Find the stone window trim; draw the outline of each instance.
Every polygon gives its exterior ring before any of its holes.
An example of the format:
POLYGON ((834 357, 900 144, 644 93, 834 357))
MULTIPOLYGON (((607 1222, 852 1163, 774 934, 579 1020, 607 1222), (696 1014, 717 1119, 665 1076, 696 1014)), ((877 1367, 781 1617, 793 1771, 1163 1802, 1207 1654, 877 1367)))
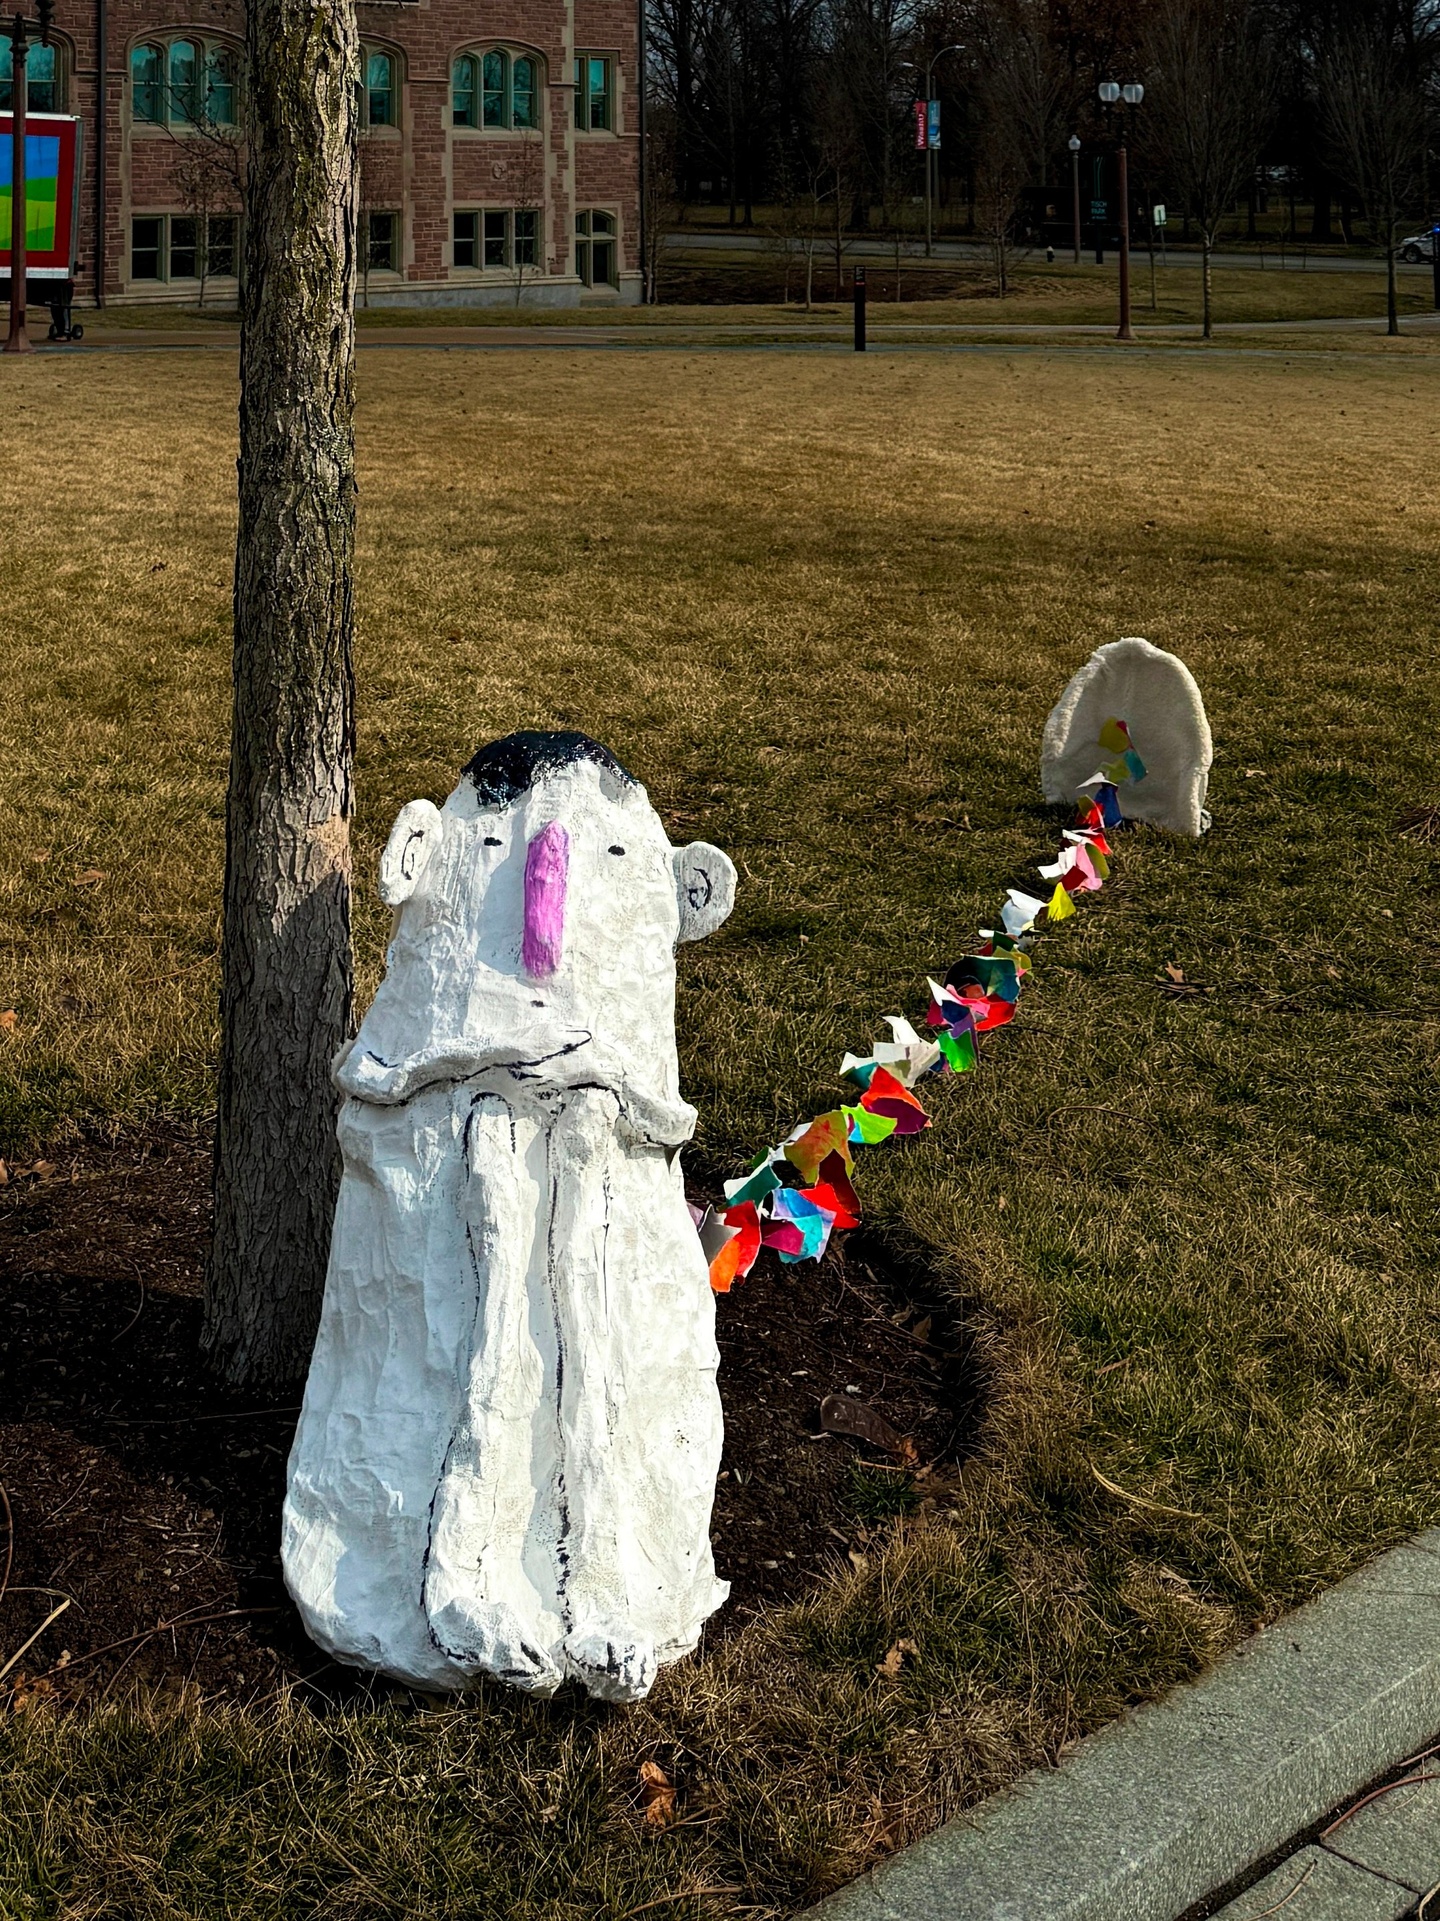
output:
POLYGON ((577 45, 573 55, 575 76, 567 83, 572 96, 572 133, 578 141, 614 141, 623 131, 621 120, 621 64, 618 49, 577 45), (594 88, 590 63, 604 63, 605 77, 603 89, 594 88), (596 121, 596 105, 602 102, 603 121, 596 121))
POLYGON ((356 84, 357 130, 362 138, 396 142, 403 138, 405 123, 405 98, 410 77, 404 52, 400 46, 366 38, 362 40, 360 50, 360 74, 356 84), (388 101, 387 118, 373 117, 379 99, 388 101), (382 66, 385 61, 389 63, 387 82, 382 66))
POLYGON ((450 61, 448 131, 463 138, 482 137, 502 140, 547 133, 545 95, 554 83, 548 76, 549 62, 541 48, 516 39, 468 41, 454 49, 450 61), (501 64, 498 74, 486 70, 493 60, 501 64))
POLYGON ((199 285, 200 276, 196 257, 202 245, 208 245, 214 256, 205 278, 223 287, 238 286, 238 270, 243 237, 240 209, 217 210, 201 215, 175 207, 132 212, 127 222, 126 285, 199 285), (157 272, 137 271, 143 257, 154 253, 157 272))
MULTIPOLYGON (((29 113, 67 113, 70 82, 77 72, 73 45, 65 35, 52 28, 50 49, 46 50, 32 37, 29 44, 27 100, 29 113)), ((13 104, 11 49, 11 36, 0 21, 0 112, 10 112, 13 104)))
POLYGON ((188 130, 201 131, 209 124, 232 130, 239 127, 242 111, 240 100, 243 48, 239 37, 207 27, 178 24, 136 34, 125 48, 122 75, 123 122, 132 139, 174 138, 188 130), (192 76, 188 90, 177 87, 175 73, 178 50, 193 50, 192 76), (223 105, 211 118, 211 102, 218 95, 223 105), (147 70, 141 62, 145 54, 156 56, 147 70))
POLYGON ((450 274, 514 285, 517 264, 527 276, 546 272, 542 251, 544 240, 543 209, 491 203, 454 206, 451 213, 450 274), (472 255, 468 260, 462 257, 465 251, 472 255))

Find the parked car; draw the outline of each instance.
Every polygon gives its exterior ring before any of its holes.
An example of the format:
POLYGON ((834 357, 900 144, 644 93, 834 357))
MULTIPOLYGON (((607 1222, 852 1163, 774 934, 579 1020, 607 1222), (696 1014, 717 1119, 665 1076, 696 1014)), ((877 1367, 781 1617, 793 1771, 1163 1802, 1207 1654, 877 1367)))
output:
POLYGON ((1415 264, 1432 260, 1435 236, 1432 231, 1406 237, 1401 243, 1400 248, 1401 257, 1406 263, 1415 264))

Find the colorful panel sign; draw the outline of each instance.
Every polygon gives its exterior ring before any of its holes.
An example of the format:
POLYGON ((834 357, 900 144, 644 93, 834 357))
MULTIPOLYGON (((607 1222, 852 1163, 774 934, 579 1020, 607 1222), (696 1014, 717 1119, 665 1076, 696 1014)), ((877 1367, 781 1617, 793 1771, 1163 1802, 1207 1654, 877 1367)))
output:
POLYGON ((941 144, 940 123, 940 112, 941 104, 939 99, 931 99, 928 103, 927 130, 929 149, 939 150, 941 144))
MULTIPOLYGON (((27 277, 67 278, 74 259, 74 217, 78 163, 79 122, 71 117, 39 114, 26 116, 25 187, 27 277)), ((9 275, 12 226, 13 121, 10 113, 0 113, 0 273, 9 275)))
POLYGON ((925 101, 916 100, 914 104, 915 124, 915 145, 918 150, 924 150, 927 145, 927 106, 925 101))

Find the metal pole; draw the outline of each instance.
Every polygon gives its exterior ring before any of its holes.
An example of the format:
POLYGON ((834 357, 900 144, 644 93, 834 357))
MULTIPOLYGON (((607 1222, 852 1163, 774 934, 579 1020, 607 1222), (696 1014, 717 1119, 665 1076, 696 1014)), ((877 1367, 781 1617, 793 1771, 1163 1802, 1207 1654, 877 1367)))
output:
POLYGON ((96 159, 95 186, 96 218, 93 271, 96 308, 103 308, 106 303, 105 281, 107 268, 106 233, 108 190, 108 17, 107 0, 97 0, 96 159))
POLYGON ((651 304, 652 292, 650 248, 655 237, 649 234, 647 219, 648 181, 647 94, 648 36, 645 0, 637 0, 636 30, 638 71, 637 80, 638 106, 638 183, 639 187, 638 230, 641 276, 641 304, 651 304))
POLYGON ((1078 146, 1072 153, 1073 221, 1073 240, 1074 264, 1080 264, 1082 247, 1080 184, 1079 164, 1080 156, 1078 146))
POLYGON ((1432 270, 1434 307, 1440 312, 1440 222, 1434 222, 1432 226, 1431 236, 1432 246, 1432 270))
POLYGON ((933 92, 933 69, 935 56, 931 57, 926 69, 925 98, 925 196, 926 230, 925 254, 927 258, 932 257, 933 237, 933 151, 930 141, 930 102, 933 92))
POLYGON ((1127 150, 1122 138, 1118 151, 1119 235, 1119 281, 1120 311, 1117 338, 1124 341, 1133 341, 1130 314, 1130 244, 1128 194, 1128 171, 1127 150))
POLYGON ((866 351, 866 271, 864 267, 858 266, 853 269, 853 305, 854 349, 857 353, 866 351))
POLYGON ((26 139, 28 46, 23 16, 16 15, 12 25, 12 211, 9 332, 3 351, 7 353, 29 353, 32 349, 26 330, 26 139))

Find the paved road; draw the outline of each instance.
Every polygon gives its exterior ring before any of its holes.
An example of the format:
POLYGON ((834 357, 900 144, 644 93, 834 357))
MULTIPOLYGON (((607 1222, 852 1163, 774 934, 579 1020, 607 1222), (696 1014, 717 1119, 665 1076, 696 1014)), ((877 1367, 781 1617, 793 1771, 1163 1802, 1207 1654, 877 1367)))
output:
MULTIPOLYGON (((1315 254, 1289 247, 1282 252, 1218 252, 1211 257, 1213 267, 1231 269, 1378 273, 1383 270, 1383 259, 1315 254)), ((792 253, 803 256, 803 244, 796 239, 783 244, 777 238, 758 234, 689 230, 665 235, 664 248, 678 256, 688 254, 763 254, 787 243, 792 253)), ((845 261, 894 265, 894 248, 890 242, 877 238, 846 241, 845 261)), ((940 261, 986 261, 991 251, 984 243, 948 239, 935 241, 934 258, 940 261)), ((1200 269, 1202 261, 1198 252, 1168 250, 1163 265, 1200 269)), ((902 260, 913 262, 924 258, 923 241, 908 241, 902 244, 902 260)), ((815 251, 816 271, 833 266, 833 248, 820 244, 815 251)), ((1398 272, 1405 276, 1432 276, 1429 262, 1414 267, 1399 262, 1398 272)), ((1015 258, 1033 264, 1044 261, 1044 249, 1016 249, 1015 258)), ((1148 250, 1138 236, 1132 244, 1135 257, 1143 255, 1148 269, 1148 250)), ((1057 266, 1071 264, 1068 252, 1057 253, 1057 266)), ((1093 250, 1082 255, 1082 263, 1093 263, 1093 250)), ((1111 263, 1117 256, 1111 248, 1105 258, 1111 263)))
POLYGON ((1436 1921, 1440 1914, 1440 1773, 1434 1751, 1400 1777, 1332 1815, 1313 1843, 1297 1850, 1245 1893, 1215 1912, 1213 1921, 1255 1921, 1282 1914, 1286 1921, 1436 1921))
MULTIPOLYGON (((637 322, 620 326, 536 326, 455 325, 361 329, 357 338, 362 352, 384 350, 633 351, 738 351, 851 353, 851 323, 777 321, 770 323, 637 322)), ((873 352, 1066 353, 1074 354, 1203 351, 1208 354, 1284 354, 1286 337, 1298 334, 1384 334, 1384 319, 1353 318, 1218 324, 1215 333, 1233 344, 1202 346, 1196 324, 1136 325, 1136 345, 1124 350, 1114 344, 1111 323, 1060 325, 1041 323, 1007 326, 1002 322, 869 322, 870 347, 873 352)), ((99 353, 237 351, 239 333, 232 327, 218 325, 201 329, 89 329, 82 344, 36 342, 38 353, 77 356, 99 353)), ((1404 335, 1434 337, 1440 330, 1440 313, 1405 317, 1404 335)))

